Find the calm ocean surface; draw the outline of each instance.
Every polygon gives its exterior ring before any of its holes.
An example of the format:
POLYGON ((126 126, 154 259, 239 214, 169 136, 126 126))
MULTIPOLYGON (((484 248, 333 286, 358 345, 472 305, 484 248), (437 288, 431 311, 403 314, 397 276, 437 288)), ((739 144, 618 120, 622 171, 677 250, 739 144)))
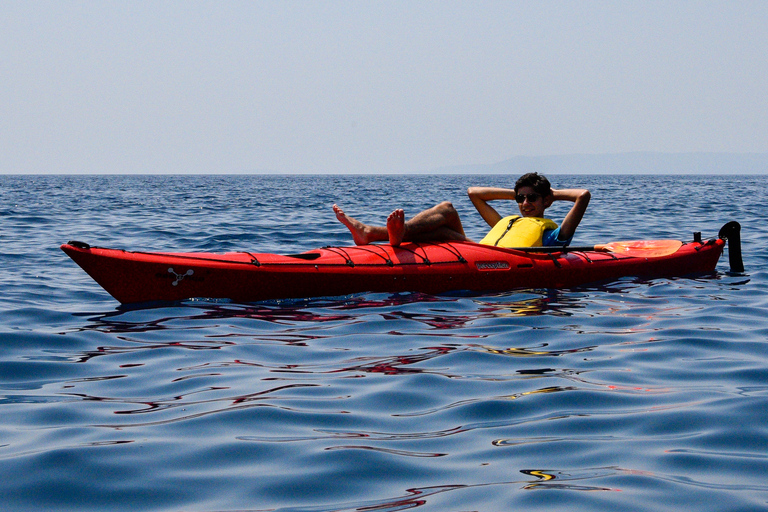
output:
MULTIPOLYGON (((377 511, 636 510, 756 511, 768 509, 768 197, 765 176, 549 176, 555 187, 589 187, 593 200, 573 242, 579 245, 631 239, 713 237, 729 219, 741 222, 745 273, 731 274, 725 254, 715 274, 690 278, 624 281, 564 291, 535 289, 488 295, 369 294, 309 300, 255 303, 188 301, 170 307, 122 308, 57 248, 68 239, 133 250, 296 252, 352 242, 329 208, 335 201, 360 220, 381 222, 394 206, 404 206, 407 215, 443 199, 455 202, 470 237, 480 239, 485 229, 464 193, 469 185, 513 185, 503 176, 0 176, 0 497, 2 510, 155 511, 377 511)), ((560 222, 568 205, 555 205, 550 216, 560 222)))

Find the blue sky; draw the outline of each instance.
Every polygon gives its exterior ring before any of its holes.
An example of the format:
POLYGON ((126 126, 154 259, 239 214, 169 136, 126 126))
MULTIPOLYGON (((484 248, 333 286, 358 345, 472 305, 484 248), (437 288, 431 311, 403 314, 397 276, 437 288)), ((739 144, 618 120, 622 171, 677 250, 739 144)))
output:
POLYGON ((400 1, 178 1, 3 1, 0 7, 0 173, 228 173, 233 172, 408 173, 455 165, 490 164, 518 156, 632 152, 768 152, 768 2, 762 1, 400 1))

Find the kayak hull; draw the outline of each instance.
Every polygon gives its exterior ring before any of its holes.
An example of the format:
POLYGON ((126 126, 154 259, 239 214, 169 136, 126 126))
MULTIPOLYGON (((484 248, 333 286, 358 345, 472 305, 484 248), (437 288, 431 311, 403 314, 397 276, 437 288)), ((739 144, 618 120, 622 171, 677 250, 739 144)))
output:
POLYGON ((671 255, 648 257, 587 250, 573 250, 542 253, 525 250, 497 248, 469 242, 409 243, 396 247, 378 244, 353 247, 328 247, 294 255, 261 254, 242 252, 221 254, 211 253, 150 253, 93 247, 77 242, 62 245, 61 249, 113 297, 123 304, 156 301, 176 301, 190 298, 229 299, 240 302, 345 295, 364 292, 419 292, 434 294, 463 290, 482 292, 503 291, 521 288, 569 288, 591 283, 615 280, 627 276, 650 277, 667 277, 713 272, 724 247, 725 241, 719 238, 703 242, 685 243, 671 255))

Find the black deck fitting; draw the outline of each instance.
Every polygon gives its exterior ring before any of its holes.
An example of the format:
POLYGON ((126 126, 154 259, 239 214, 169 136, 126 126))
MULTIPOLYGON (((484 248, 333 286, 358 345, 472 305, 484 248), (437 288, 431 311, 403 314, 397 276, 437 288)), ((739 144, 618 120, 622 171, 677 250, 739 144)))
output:
POLYGON ((731 272, 739 273, 744 272, 744 269, 741 250, 740 231, 741 227, 739 223, 735 221, 732 221, 725 224, 720 230, 718 236, 722 239, 727 240, 729 257, 729 263, 731 268, 731 272))

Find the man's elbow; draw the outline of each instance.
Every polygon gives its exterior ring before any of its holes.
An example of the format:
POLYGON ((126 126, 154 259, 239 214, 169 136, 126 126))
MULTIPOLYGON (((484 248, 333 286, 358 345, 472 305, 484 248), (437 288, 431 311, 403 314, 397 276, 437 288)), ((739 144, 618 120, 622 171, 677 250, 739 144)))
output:
POLYGON ((481 188, 474 186, 473 187, 469 187, 467 190, 467 194, 471 201, 474 203, 476 200, 481 199, 481 188))

